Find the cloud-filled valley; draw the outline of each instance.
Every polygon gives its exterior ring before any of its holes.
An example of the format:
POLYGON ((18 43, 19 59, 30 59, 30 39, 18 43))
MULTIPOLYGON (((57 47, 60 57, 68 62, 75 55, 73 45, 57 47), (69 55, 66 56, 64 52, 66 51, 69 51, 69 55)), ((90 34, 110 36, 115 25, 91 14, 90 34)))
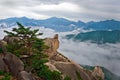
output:
MULTIPOLYGON (((73 39, 66 39, 65 36, 69 34, 78 34, 78 32, 87 32, 89 31, 81 30, 82 29, 66 32, 57 32, 51 29, 42 27, 33 27, 32 29, 38 28, 41 30, 39 31, 43 33, 44 34, 40 37, 44 38, 47 37, 53 37, 55 33, 56 34, 59 34, 60 46, 58 51, 69 58, 70 59, 80 64, 85 65, 91 65, 95 66, 97 65, 102 66, 108 69, 114 73, 120 76, 119 73, 120 75, 120 63, 119 65, 120 59, 120 43, 112 44, 107 43, 105 44, 100 44, 92 43, 88 41, 84 42, 76 41, 71 40, 73 39)), ((0 29, 0 34, 1 34, 0 38, 2 39, 5 34, 5 33, 2 32, 5 30, 11 30, 11 28, 3 28, 5 29, 0 29)))
POLYGON ((119 55, 120 49, 119 51, 120 47, 120 43, 118 44, 105 44, 99 45, 94 43, 86 42, 75 42, 71 40, 67 41, 69 40, 62 39, 64 40, 61 40, 61 44, 60 49, 59 49, 61 53, 62 53, 66 56, 78 63, 80 64, 87 65, 92 65, 96 66, 99 65, 104 67, 115 73, 119 75, 120 66, 119 61, 120 63, 120 53, 119 55))

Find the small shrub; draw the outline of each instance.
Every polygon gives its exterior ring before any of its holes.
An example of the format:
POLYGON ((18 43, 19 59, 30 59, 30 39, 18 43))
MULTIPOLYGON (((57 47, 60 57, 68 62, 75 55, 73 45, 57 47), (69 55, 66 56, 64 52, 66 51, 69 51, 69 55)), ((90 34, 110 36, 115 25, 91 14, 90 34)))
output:
POLYGON ((3 75, 5 77, 0 80, 10 80, 11 76, 10 74, 3 71, 0 71, 0 75, 3 75))

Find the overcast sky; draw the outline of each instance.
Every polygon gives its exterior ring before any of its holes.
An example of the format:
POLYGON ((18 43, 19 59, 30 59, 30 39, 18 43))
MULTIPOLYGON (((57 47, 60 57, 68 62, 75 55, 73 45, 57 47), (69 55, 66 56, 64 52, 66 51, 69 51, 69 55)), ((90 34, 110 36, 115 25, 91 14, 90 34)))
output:
POLYGON ((120 0, 0 0, 0 18, 3 19, 1 18, 15 17, 19 17, 26 16, 30 18, 41 19, 43 19, 51 17, 62 17, 73 20, 91 21, 92 20, 96 21, 109 19, 113 19, 120 20, 120 0))

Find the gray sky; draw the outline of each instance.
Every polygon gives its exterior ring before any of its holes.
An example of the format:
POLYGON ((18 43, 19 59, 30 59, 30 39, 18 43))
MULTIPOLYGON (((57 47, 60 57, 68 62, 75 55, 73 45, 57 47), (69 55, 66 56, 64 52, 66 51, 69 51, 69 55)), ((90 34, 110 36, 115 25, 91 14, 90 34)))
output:
POLYGON ((109 19, 113 19, 120 20, 120 0, 0 0, 0 8, 1 12, 0 13, 0 18, 17 17, 28 16, 26 17, 38 19, 43 19, 55 16, 56 17, 62 17, 73 20, 77 20, 88 21, 92 20, 96 21, 109 19))

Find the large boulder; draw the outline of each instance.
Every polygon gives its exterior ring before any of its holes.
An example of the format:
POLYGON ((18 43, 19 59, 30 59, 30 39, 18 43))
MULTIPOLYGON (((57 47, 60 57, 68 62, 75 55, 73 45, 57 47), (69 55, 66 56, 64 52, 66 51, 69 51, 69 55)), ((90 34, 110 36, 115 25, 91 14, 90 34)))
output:
POLYGON ((55 67, 65 75, 70 76, 72 80, 79 80, 80 79, 83 80, 91 80, 89 76, 87 76, 89 75, 85 73, 81 67, 76 66, 76 65, 69 62, 58 62, 54 63, 55 67), (80 78, 78 79, 78 76, 80 78))
POLYGON ((0 70, 3 71, 8 72, 9 71, 7 66, 4 62, 3 59, 4 55, 0 54, 0 70))
POLYGON ((18 73, 24 70, 24 65, 22 61, 16 56, 14 54, 8 53, 7 53, 4 58, 5 59, 3 59, 5 63, 8 67, 8 68, 12 75, 17 77, 18 73))
POLYGON ((17 37, 13 37, 5 36, 3 40, 7 42, 9 44, 14 44, 12 43, 16 42, 20 40, 21 39, 17 37))
POLYGON ((29 73, 25 71, 21 71, 18 76, 17 80, 36 80, 31 73, 29 73))

